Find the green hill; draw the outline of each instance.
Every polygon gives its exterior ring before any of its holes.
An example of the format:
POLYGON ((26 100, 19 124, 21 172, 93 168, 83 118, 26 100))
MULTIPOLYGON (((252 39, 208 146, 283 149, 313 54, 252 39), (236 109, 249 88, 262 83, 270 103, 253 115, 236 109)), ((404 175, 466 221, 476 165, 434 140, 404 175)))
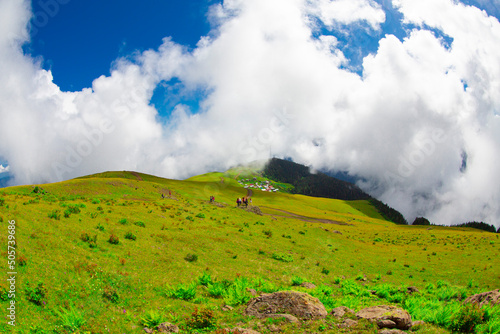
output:
MULTIPOLYGON (((429 322, 418 333, 448 332, 454 318, 462 309, 460 300, 471 294, 498 288, 498 235, 472 229, 397 225, 385 220, 368 200, 350 201, 311 197, 283 192, 253 191, 251 208, 236 208, 235 199, 249 194, 239 181, 243 178, 266 178, 254 170, 242 168, 220 173, 210 173, 182 181, 165 179, 135 172, 108 172, 52 184, 4 188, 0 190, 0 222, 4 232, 0 233, 4 259, 15 256, 15 267, 9 268, 4 260, 4 273, 15 272, 15 305, 16 327, 9 326, 5 320, 0 324, 0 333, 142 333, 146 324, 160 319, 178 324, 183 333, 219 332, 237 325, 269 333, 277 326, 287 333, 323 332, 338 333, 337 320, 330 317, 297 325, 274 319, 260 320, 245 316, 243 311, 253 289, 260 293, 294 289, 307 292, 319 298, 328 310, 343 305, 357 310, 370 305, 395 304, 411 311, 414 318, 429 322), (417 299, 404 294, 407 286, 417 286, 422 292, 417 299), (310 290, 295 285, 303 281, 312 282, 318 287, 310 290), (7 247, 9 241, 16 241, 15 253, 7 247), (220 310, 223 305, 232 305, 234 310, 227 312, 220 310), (197 322, 202 310, 207 322, 197 322), (210 196, 215 196, 215 203, 209 203, 210 196)), ((6 315, 10 302, 11 285, 4 279, 0 285, 0 304, 6 315)), ((372 324, 362 323, 352 332, 378 333, 372 324)), ((484 320, 484 326, 497 326, 493 321, 484 320)), ((499 310, 487 309, 492 316, 499 310)))

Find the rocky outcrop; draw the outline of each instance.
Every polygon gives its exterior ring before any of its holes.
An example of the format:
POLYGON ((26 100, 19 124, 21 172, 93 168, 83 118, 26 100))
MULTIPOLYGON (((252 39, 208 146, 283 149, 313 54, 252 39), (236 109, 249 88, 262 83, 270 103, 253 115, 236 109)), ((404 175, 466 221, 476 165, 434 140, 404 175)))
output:
POLYGON ((494 305, 500 304, 500 292, 498 288, 497 290, 495 290, 478 294, 469 297, 463 302, 466 303, 474 303, 479 305, 482 306, 487 304, 494 305))
POLYGON ((412 323, 410 314, 406 311, 394 306, 382 305, 380 306, 376 306, 364 309, 358 312, 356 315, 359 319, 365 319, 369 321, 377 323, 379 328, 383 328, 407 330, 410 328, 412 323))
POLYGON ((271 314, 289 314, 298 318, 307 319, 324 318, 328 314, 323 304, 317 299, 306 293, 294 291, 282 291, 269 294, 264 294, 251 300, 246 309, 246 314, 249 315, 261 318, 266 317, 271 314))
POLYGON ((331 315, 337 318, 341 318, 345 316, 346 314, 350 314, 354 315, 355 313, 354 311, 344 306, 342 306, 333 309, 330 314, 331 315))

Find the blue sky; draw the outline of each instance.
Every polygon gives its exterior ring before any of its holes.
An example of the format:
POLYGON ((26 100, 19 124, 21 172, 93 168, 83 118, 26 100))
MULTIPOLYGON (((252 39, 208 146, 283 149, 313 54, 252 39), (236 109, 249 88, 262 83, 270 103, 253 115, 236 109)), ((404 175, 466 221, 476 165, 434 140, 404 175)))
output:
POLYGON ((56 14, 48 20, 47 24, 40 27, 39 22, 44 22, 42 13, 47 13, 45 4, 50 1, 32 1, 34 17, 32 23, 36 29, 36 33, 32 35, 32 42, 25 46, 25 50, 35 56, 41 56, 43 60, 43 67, 52 71, 55 83, 64 91, 77 91, 91 86, 92 81, 102 75, 110 75, 110 65, 119 57, 126 57, 148 49, 157 49, 162 43, 162 39, 171 36, 176 42, 189 47, 195 47, 201 36, 206 35, 210 28, 206 14, 212 1, 200 0, 183 1, 179 0, 150 0, 144 1, 122 0, 72 0, 65 4, 60 4, 56 14))
POLYGON ((239 0, 150 1, 76 0, 5 0, 0 5, 0 184, 27 184, 52 182, 109 170, 133 170, 173 178, 182 178, 274 156, 290 158, 319 170, 342 172, 360 179, 359 187, 402 211, 410 222, 417 214, 442 225, 480 219, 500 226, 500 175, 494 172, 500 163, 500 0, 239 0))

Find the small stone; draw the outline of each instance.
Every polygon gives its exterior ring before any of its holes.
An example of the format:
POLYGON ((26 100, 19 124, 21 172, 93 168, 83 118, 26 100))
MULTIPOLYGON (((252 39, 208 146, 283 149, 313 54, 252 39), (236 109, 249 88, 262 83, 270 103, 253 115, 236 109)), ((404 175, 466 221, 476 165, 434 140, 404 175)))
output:
POLYGON ((337 318, 341 318, 345 315, 349 313, 351 314, 355 314, 356 313, 352 310, 344 306, 340 306, 342 307, 338 307, 332 310, 330 314, 331 315, 337 318))
POLYGON ((350 319, 346 319, 337 327, 342 328, 349 328, 356 327, 358 325, 358 321, 357 321, 350 319))
POLYGON ((229 306, 230 305, 226 305, 222 307, 222 311, 226 312, 234 310, 233 309, 233 307, 229 306))
POLYGON ((179 333, 179 327, 173 324, 166 322, 165 323, 161 323, 161 324, 157 326, 157 331, 160 333, 179 333))
POLYGON ((407 293, 411 294, 414 293, 418 293, 419 291, 419 289, 413 286, 411 286, 407 288, 407 293))
POLYGON ((304 282, 299 286, 309 289, 315 289, 316 287, 316 285, 312 283, 308 282, 304 282))

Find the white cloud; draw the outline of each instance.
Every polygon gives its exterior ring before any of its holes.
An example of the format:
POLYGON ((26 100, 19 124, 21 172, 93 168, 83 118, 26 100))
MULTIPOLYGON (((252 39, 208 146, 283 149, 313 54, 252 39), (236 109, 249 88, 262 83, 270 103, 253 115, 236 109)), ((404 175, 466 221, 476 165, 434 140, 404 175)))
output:
POLYGON ((310 0, 309 3, 311 13, 322 21, 324 25, 330 29, 334 29, 341 25, 347 25, 355 23, 364 22, 374 30, 379 30, 381 25, 385 20, 385 14, 378 3, 372 0, 310 0))
POLYGON ((346 60, 333 36, 311 38, 310 13, 331 27, 367 22, 372 29, 378 29, 385 18, 382 9, 372 1, 232 0, 211 8, 215 30, 201 40, 192 52, 166 37, 160 49, 143 52, 133 61, 117 60, 110 76, 97 78, 91 88, 76 92, 62 92, 53 82, 52 74, 20 51, 30 13, 26 2, 3 2, 0 12, 10 20, 1 22, 0 51, 0 154, 5 157, 18 184, 54 181, 106 170, 136 170, 178 179, 211 170, 222 170, 238 163, 267 158, 271 155, 288 156, 314 167, 348 171, 364 178, 363 187, 400 210, 411 220, 418 215, 427 216, 433 223, 446 224, 479 220, 500 225, 500 177, 495 173, 500 155, 499 117, 500 97, 500 23, 476 8, 459 4, 449 0, 395 1, 406 22, 439 30, 454 40, 449 48, 431 31, 416 28, 402 41, 389 34, 381 40, 377 52, 363 59, 363 77, 342 68, 346 60), (159 120, 157 111, 149 105, 155 86, 167 82, 176 77, 187 91, 206 91, 199 113, 194 113, 185 105, 176 105, 166 124, 159 120))
POLYGON ((10 168, 11 167, 7 166, 0 165, 0 174, 9 172, 10 168))

